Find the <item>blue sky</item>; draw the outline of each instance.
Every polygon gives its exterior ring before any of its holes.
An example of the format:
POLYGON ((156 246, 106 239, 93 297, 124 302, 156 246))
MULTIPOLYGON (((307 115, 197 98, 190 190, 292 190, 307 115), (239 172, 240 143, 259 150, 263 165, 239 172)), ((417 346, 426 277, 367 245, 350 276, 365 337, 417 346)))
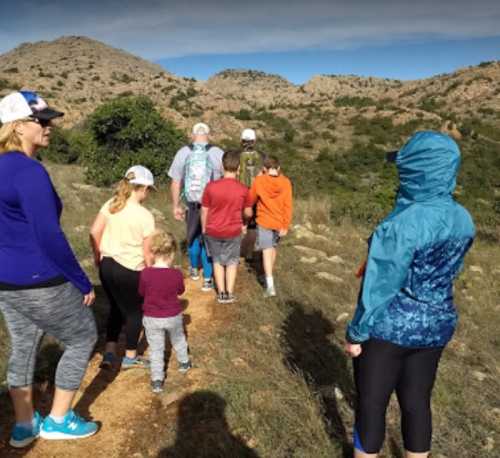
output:
POLYGON ((333 50, 305 50, 289 52, 275 52, 265 53, 197 55, 157 60, 167 70, 176 74, 203 80, 207 79, 216 72, 231 68, 245 68, 256 69, 283 76, 293 83, 302 84, 317 74, 350 74, 407 80, 424 78, 441 73, 448 73, 458 68, 477 64, 481 62, 500 59, 500 36, 480 39, 451 40, 431 40, 420 42, 390 43, 377 46, 364 45, 353 49, 333 50))
POLYGON ((0 53, 4 53, 26 41, 52 40, 64 35, 84 35, 150 60, 162 63, 169 70, 177 74, 204 79, 225 68, 250 68, 280 74, 294 82, 301 83, 314 74, 356 74, 408 79, 419 78, 490 60, 500 59, 500 0, 307 0, 217 0, 140 0, 19 0, 15 3, 0 0, 0 53))

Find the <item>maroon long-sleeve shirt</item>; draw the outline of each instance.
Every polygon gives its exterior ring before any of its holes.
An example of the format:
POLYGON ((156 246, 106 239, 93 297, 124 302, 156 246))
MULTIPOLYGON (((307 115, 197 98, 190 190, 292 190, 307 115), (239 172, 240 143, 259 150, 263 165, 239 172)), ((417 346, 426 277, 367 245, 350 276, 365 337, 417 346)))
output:
POLYGON ((159 318, 165 318, 175 316, 182 312, 182 307, 178 296, 183 294, 185 290, 184 282, 182 273, 179 269, 169 268, 147 267, 140 273, 139 290, 139 294, 144 297, 144 301, 143 306, 144 316, 159 318))

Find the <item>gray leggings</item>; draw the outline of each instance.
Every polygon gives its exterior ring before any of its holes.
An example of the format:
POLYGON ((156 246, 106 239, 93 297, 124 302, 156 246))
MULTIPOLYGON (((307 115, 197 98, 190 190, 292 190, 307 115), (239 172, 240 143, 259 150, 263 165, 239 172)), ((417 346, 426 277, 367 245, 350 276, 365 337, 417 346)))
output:
POLYGON ((78 389, 87 367, 89 358, 97 340, 96 325, 92 311, 82 303, 83 299, 81 292, 69 282, 58 286, 28 290, 0 291, 0 309, 4 316, 11 340, 11 353, 8 366, 7 379, 9 386, 13 388, 32 385, 36 356, 40 341, 45 332, 64 344, 65 350, 57 366, 55 385, 59 388, 72 391, 78 389))
POLYGON ((188 347, 183 328, 183 315, 181 313, 175 316, 166 318, 143 317, 143 323, 148 343, 150 347, 151 380, 164 380, 165 336, 167 331, 169 335, 171 344, 175 351, 178 362, 185 363, 189 362, 188 347))

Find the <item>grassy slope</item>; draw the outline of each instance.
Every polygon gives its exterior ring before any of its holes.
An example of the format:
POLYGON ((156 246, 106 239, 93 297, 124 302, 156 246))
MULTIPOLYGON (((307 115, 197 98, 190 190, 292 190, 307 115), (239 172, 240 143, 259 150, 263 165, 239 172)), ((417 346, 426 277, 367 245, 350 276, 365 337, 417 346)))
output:
MULTIPOLYGON (((301 457, 342 457, 348 453, 353 416, 353 388, 350 362, 344 356, 341 345, 345 327, 344 312, 351 313, 356 299, 358 284, 352 273, 364 255, 367 231, 348 223, 328 221, 329 210, 324 202, 311 201, 298 204, 296 222, 310 221, 313 231, 328 238, 296 239, 292 233, 280 247, 277 280, 280 295, 277 301, 264 301, 253 273, 242 273, 238 282, 240 301, 235 307, 221 308, 221 328, 206 344, 193 349, 195 359, 204 365, 211 375, 200 388, 199 397, 190 412, 177 416, 177 406, 170 407, 165 411, 151 412, 151 420, 165 417, 178 420, 175 428, 170 422, 162 433, 151 436, 143 434, 131 438, 139 450, 154 449, 162 456, 210 456, 215 449, 222 456, 301 457), (299 261, 304 255, 293 246, 302 245, 343 257, 343 265, 325 261, 309 264, 299 261), (333 283, 314 277, 321 270, 341 278, 343 283, 333 283)), ((477 242, 468 258, 464 273, 457 282, 456 297, 461 319, 456 336, 444 354, 434 394, 434 449, 437 456, 483 457, 494 456, 493 446, 500 443, 498 428, 500 409, 498 399, 500 367, 499 312, 500 274, 496 262, 500 257, 500 247, 477 242), (471 266, 480 266, 482 273, 474 271, 471 266)), ((96 211, 109 194, 105 191, 71 186, 71 182, 83 182, 80 170, 74 167, 51 166, 51 173, 66 204, 63 225, 80 259, 88 270, 92 271, 86 237, 88 228, 96 211)), ((386 456, 401 456, 397 408, 393 401, 388 418, 388 430, 385 448, 386 456)), ((166 211, 164 192, 151 198, 150 205, 162 210, 166 219, 159 219, 180 237, 183 231, 183 225, 172 223, 166 211)), ((46 378, 54 366, 54 357, 41 360, 39 378, 46 378)), ((0 334, 0 364, 5 364, 6 346, 5 334, 0 334)), ((97 307, 98 320, 102 321, 104 305, 102 301, 97 307)))

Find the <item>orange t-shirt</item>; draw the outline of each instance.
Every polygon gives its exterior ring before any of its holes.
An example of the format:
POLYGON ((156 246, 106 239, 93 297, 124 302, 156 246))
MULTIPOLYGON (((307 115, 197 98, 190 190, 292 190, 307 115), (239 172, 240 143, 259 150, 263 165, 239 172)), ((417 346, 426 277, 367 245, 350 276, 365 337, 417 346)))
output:
POLYGON ((280 230, 281 229, 288 229, 291 222, 292 214, 292 186, 290 180, 283 175, 273 176, 265 174, 256 177, 250 190, 250 198, 253 203, 257 203, 257 215, 256 220, 258 225, 268 229, 280 230))

